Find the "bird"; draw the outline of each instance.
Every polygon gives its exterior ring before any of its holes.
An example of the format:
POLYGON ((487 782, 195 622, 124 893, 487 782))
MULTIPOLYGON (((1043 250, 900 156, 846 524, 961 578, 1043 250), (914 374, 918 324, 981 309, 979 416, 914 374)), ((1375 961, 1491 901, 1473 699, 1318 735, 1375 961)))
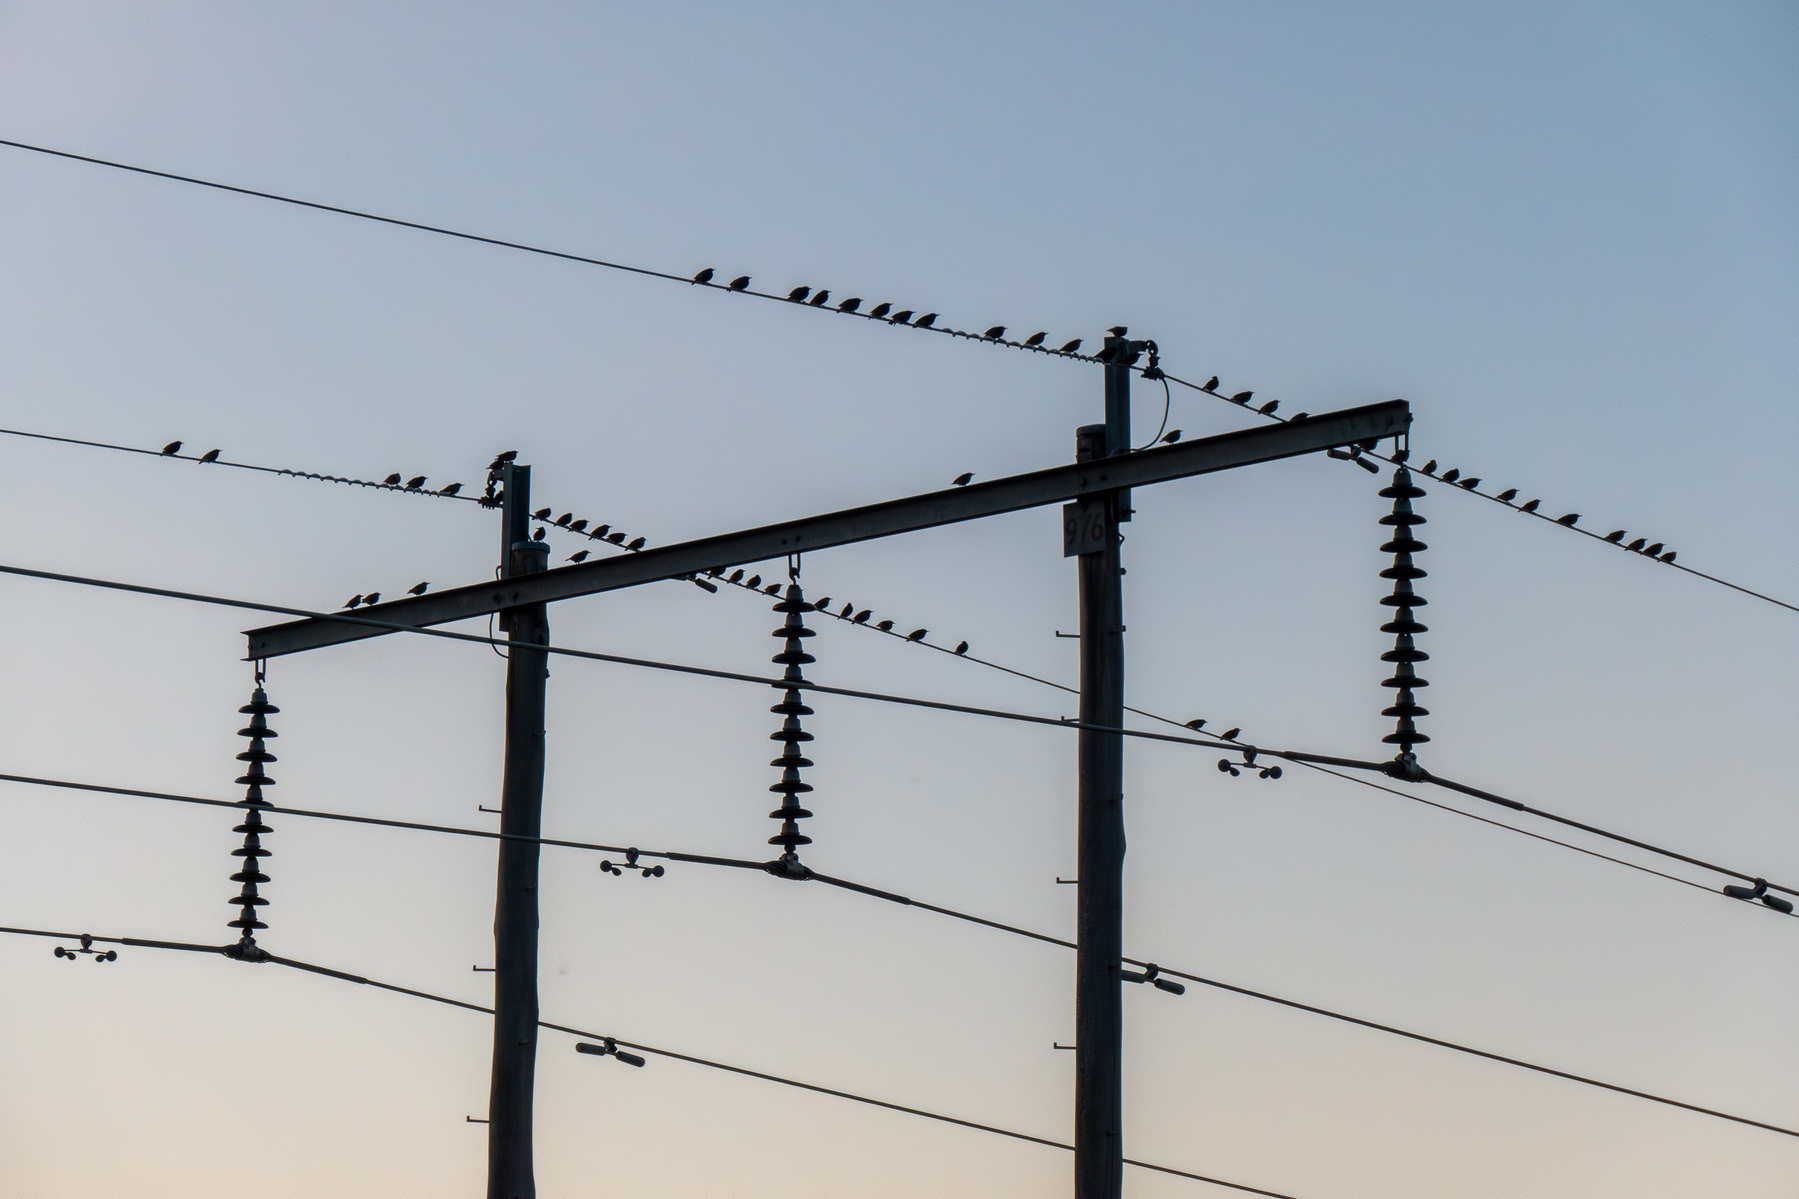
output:
POLYGON ((1508 503, 1514 499, 1518 493, 1516 488, 1509 488, 1499 494, 1498 499, 1508 503))
POLYGON ((1437 467, 1437 462, 1434 458, 1426 462, 1423 466, 1419 468, 1420 472, 1429 475, 1433 475, 1437 467))
POLYGON ((626 535, 621 531, 617 531, 609 534, 603 539, 617 545, 622 545, 626 539, 626 535))
POLYGON ((1079 352, 1083 339, 1077 338, 1069 341, 1064 344, 1059 348, 1058 352, 1068 354, 1079 352))
POLYGON ((416 476, 406 482, 405 488, 414 490, 422 488, 426 480, 426 476, 416 476))
POLYGON ((1047 335, 1045 331, 1039 331, 1026 339, 1024 344, 1029 347, 1036 347, 1042 345, 1047 335))
POLYGON ((1676 555, 1676 551, 1669 551, 1659 556, 1659 560, 1665 563, 1671 564, 1675 562, 1676 555))
POLYGON ((927 629, 921 628, 913 631, 907 635, 906 640, 914 642, 921 641, 928 633, 927 629))
POLYGON ((953 652, 959 656, 965 655, 969 648, 969 643, 965 640, 960 642, 953 652))
POLYGON ((1094 360, 1104 363, 1110 363, 1116 356, 1116 350, 1111 347, 1105 347, 1093 356, 1094 360))
POLYGON ((533 540, 540 542, 544 540, 546 532, 545 527, 539 526, 535 531, 533 535, 533 540))
POLYGON ((890 323, 908 323, 913 314, 912 310, 900 310, 892 315, 889 319, 890 323))
POLYGON ((1128 332, 1128 328, 1124 326, 1115 326, 1108 328, 1107 333, 1112 336, 1121 338, 1126 336, 1128 332))
POLYGON ((569 531, 578 533, 584 531, 588 521, 584 518, 573 521, 569 526, 569 531))
POLYGON ((1663 543, 1656 542, 1650 545, 1643 552, 1646 556, 1656 557, 1663 549, 1663 543))
POLYGON ((841 302, 837 305, 837 309, 842 312, 849 313, 855 313, 859 308, 862 302, 861 298, 857 297, 852 297, 841 302))
POLYGON ((342 607, 346 610, 353 609, 360 605, 363 601, 363 596, 360 594, 356 594, 342 607))
POLYGON ((996 325, 988 329, 983 335, 984 339, 997 340, 1003 339, 1006 330, 1005 326, 996 325))
POLYGON ((591 551, 585 550, 581 550, 569 556, 566 561, 574 563, 578 563, 584 561, 589 555, 591 551))
POLYGON ((199 458, 200 463, 213 463, 217 461, 222 450, 216 448, 208 451, 199 458))
POLYGON ((1303 411, 1295 414, 1288 418, 1288 423, 1297 423, 1305 421, 1309 417, 1309 413, 1303 411))
POLYGON ((639 551, 643 549, 646 543, 646 537, 639 536, 628 543, 626 548, 635 551, 639 551))
POLYGON ((732 280, 728 286, 728 290, 738 292, 746 290, 752 278, 747 275, 742 275, 732 280))
POLYGON ((1622 541, 1626 531, 1622 529, 1618 529, 1606 535, 1604 540, 1614 543, 1618 543, 1622 541))
POLYGON ((572 512, 565 512, 553 522, 555 526, 566 528, 573 519, 572 512))
POLYGON ((865 609, 855 615, 852 619, 852 623, 861 624, 866 622, 872 614, 871 610, 865 609))
POLYGON ((490 464, 489 471, 494 471, 516 459, 518 451, 512 450, 499 453, 490 464))
POLYGON ((816 611, 827 612, 831 604, 831 598, 827 596, 816 601, 813 606, 816 611))
POLYGON ((1265 415, 1272 415, 1278 407, 1280 401, 1274 400, 1268 402, 1257 409, 1260 414, 1265 415))
POLYGON ((709 267, 703 269, 693 276, 692 281, 695 284, 709 284, 714 275, 714 269, 709 267))
POLYGON ((401 481, 401 476, 397 471, 386 477, 382 483, 387 486, 398 486, 401 481))
POLYGON ((1185 722, 1185 727, 1198 732, 1208 722, 1203 718, 1198 718, 1185 722))
POLYGON ((182 447, 183 442, 178 440, 170 443, 163 448, 160 452, 162 456, 173 456, 177 454, 182 447))
POLYGON ((744 577, 745 571, 741 569, 736 569, 730 576, 727 581, 732 584, 738 584, 744 577))
POLYGON ((1214 374, 1206 383, 1202 385, 1201 390, 1209 392, 1216 392, 1219 386, 1219 378, 1214 374))
POLYGON ((419 583, 408 589, 407 593, 414 596, 419 596, 424 594, 427 590, 429 586, 429 582, 425 581, 419 583))
POLYGON ((378 603, 380 599, 380 592, 367 593, 363 598, 363 607, 372 606, 378 603))
POLYGON ((939 315, 933 312, 920 317, 913 323, 915 327, 926 328, 931 327, 939 315))
POLYGON ((781 585, 777 582, 766 585, 763 589, 764 594, 772 596, 780 594, 781 589, 781 585))
POLYGON ((1625 548, 1632 551, 1639 551, 1643 549, 1646 543, 1646 539, 1638 537, 1631 542, 1625 548))
POLYGON ((799 286, 790 291, 787 297, 790 301, 801 302, 805 300, 810 291, 809 286, 799 286))
POLYGON ((890 619, 886 619, 877 623, 876 627, 884 632, 891 632, 893 627, 894 622, 890 619))
POLYGON ((1535 513, 1541 502, 1539 499, 1533 499, 1520 506, 1520 510, 1526 512, 1535 513))
POLYGON ((1236 739, 1241 730, 1238 728, 1232 728, 1221 734, 1221 738, 1225 740, 1232 740, 1236 739))
POLYGON ((885 301, 873 307, 867 315, 872 318, 882 318, 886 316, 891 309, 891 305, 885 301))
POLYGON ((951 482, 956 486, 967 486, 972 480, 973 476, 973 472, 965 472, 957 477, 951 482))
POLYGON ((747 588, 754 589, 759 588, 761 584, 761 576, 758 574, 750 576, 745 585, 747 588))
POLYGON ((1178 428, 1170 431, 1160 439, 1163 444, 1173 444, 1179 441, 1182 436, 1182 430, 1178 428))
POLYGON ((438 494, 446 496, 454 496, 458 494, 462 487, 462 483, 458 482, 447 485, 438 490, 438 494))
POLYGON ((1557 519, 1557 523, 1561 524, 1568 527, 1573 527, 1579 518, 1579 513, 1568 513, 1557 519))
POLYGON ((593 527, 587 534, 592 539, 602 539, 606 537, 610 530, 610 524, 602 524, 593 527))
POLYGON ((811 306, 821 306, 828 301, 830 293, 828 289, 822 289, 815 294, 809 302, 811 306))
POLYGON ((842 611, 837 614, 840 619, 847 618, 851 616, 855 610, 854 603, 846 603, 842 611))
POLYGON ((1236 403, 1246 405, 1253 396, 1253 391, 1242 391, 1229 397, 1230 401, 1236 403))
POLYGON ((1454 483, 1459 476, 1459 469, 1453 468, 1445 472, 1440 476, 1442 481, 1448 483, 1454 483))
POLYGON ((1460 485, 1466 489, 1472 490, 1476 488, 1482 480, 1478 477, 1469 477, 1461 480, 1460 485))
POLYGON ((553 509, 546 507, 534 511, 531 515, 532 519, 541 521, 548 519, 553 509))

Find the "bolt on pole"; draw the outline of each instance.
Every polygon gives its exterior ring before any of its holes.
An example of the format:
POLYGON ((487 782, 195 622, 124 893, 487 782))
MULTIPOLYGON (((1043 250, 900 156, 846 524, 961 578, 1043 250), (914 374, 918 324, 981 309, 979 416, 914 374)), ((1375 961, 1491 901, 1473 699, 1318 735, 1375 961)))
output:
MULTIPOLYGON (((548 655, 540 647, 549 644, 547 606, 540 602, 506 610, 501 617, 509 639, 501 831, 510 836, 499 843, 495 910, 494 1039, 490 1098, 488 1199, 535 1199, 533 1140, 533 1100, 538 1011, 538 879, 545 750, 545 701, 548 655)), ((503 489, 503 571, 507 577, 544 571, 547 566, 548 546, 529 537, 529 467, 506 463, 500 472, 503 489)))

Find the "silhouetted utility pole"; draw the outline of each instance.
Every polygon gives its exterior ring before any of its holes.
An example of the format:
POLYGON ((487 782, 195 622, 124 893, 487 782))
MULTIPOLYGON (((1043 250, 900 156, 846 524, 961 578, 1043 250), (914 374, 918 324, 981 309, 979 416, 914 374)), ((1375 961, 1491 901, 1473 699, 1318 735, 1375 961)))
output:
MULTIPOLYGON (((490 1099, 488 1199, 535 1199, 532 1135, 534 1074, 538 1019, 539 847, 535 840, 505 839, 499 843, 495 916, 494 1035, 490 1099)), ((539 602, 506 609, 500 614, 509 639, 501 831, 522 838, 540 838, 545 752, 545 700, 548 655, 540 647, 549 644, 546 604, 539 602)), ((529 467, 507 463, 499 471, 503 494, 503 574, 508 578, 542 572, 547 566, 548 546, 529 537, 529 467)))

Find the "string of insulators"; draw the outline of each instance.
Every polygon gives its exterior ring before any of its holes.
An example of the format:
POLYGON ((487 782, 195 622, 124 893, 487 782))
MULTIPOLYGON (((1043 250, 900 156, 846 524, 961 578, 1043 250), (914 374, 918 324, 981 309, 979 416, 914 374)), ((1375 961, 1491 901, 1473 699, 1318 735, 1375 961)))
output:
POLYGON ((773 631, 773 635, 784 639, 784 648, 770 660, 784 667, 781 685, 785 698, 769 710, 784 717, 781 729, 770 735, 770 740, 784 743, 782 754, 769 764, 782 768, 782 779, 768 789, 782 797, 780 806, 768 815, 781 822, 780 831, 767 842, 782 848, 781 864, 797 868, 797 846, 810 844, 812 839, 801 833, 796 822, 814 815, 800 804, 798 796, 814 789, 801 780, 800 771, 814 763, 800 752, 800 743, 813 740, 813 735, 803 730, 800 717, 813 714, 813 710, 802 702, 803 666, 817 660, 803 649, 803 640, 816 634, 803 624, 803 613, 812 610, 797 583, 790 583, 773 609, 786 615, 783 626, 773 631))
POLYGON ((1378 493, 1393 500, 1393 512, 1381 518, 1380 524, 1393 527, 1393 538, 1381 547, 1381 552, 1394 554, 1393 566, 1380 572, 1380 577, 1394 581, 1394 592, 1380 603, 1397 609, 1393 620, 1381 626, 1381 631, 1395 634, 1394 648, 1380 656, 1382 661, 1394 664, 1394 675, 1383 682, 1383 686, 1397 689, 1397 701, 1381 714, 1397 718, 1395 731, 1382 739, 1383 743, 1398 745, 1400 759, 1411 762, 1412 746, 1431 740, 1415 728, 1414 720, 1429 713, 1415 701, 1415 692, 1430 684, 1415 674, 1414 664, 1428 660, 1429 655, 1415 648, 1414 636, 1429 630, 1415 619, 1414 610, 1427 602, 1413 592, 1413 580, 1424 578, 1427 573, 1413 564, 1413 555, 1429 548, 1413 536, 1413 529, 1427 521, 1413 511, 1411 501, 1427 494, 1412 482, 1410 472, 1402 465, 1395 470, 1391 485, 1378 493))
POLYGON ((251 717, 248 726, 238 731, 238 735, 250 739, 249 749, 235 756, 237 760, 249 763, 247 772, 234 781, 246 786, 246 796, 238 805, 250 809, 244 821, 232 830, 243 835, 243 846, 232 851, 234 856, 243 859, 241 869, 229 878, 241 884, 240 893, 228 901, 240 909, 238 918, 228 922, 228 926, 240 930, 240 939, 236 947, 239 952, 256 951, 254 931, 268 927, 258 917, 258 909, 269 902, 259 896, 258 886, 271 880, 260 870, 260 860, 271 855, 261 844, 261 837, 273 830, 262 821, 263 810, 268 806, 262 789, 275 783, 266 773, 265 765, 278 759, 266 749, 265 742, 278 734, 267 726, 267 716, 280 710, 269 702, 265 690, 259 685, 254 691, 250 703, 238 710, 251 717))

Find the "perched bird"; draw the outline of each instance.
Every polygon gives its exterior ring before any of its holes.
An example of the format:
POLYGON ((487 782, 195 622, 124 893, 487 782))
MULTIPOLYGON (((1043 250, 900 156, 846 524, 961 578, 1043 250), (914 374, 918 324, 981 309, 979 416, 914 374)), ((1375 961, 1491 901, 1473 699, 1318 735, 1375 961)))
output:
POLYGON ((1301 411, 1288 418, 1288 423, 1297 423, 1305 421, 1309 417, 1309 413, 1301 411))
POLYGON ((965 640, 960 642, 953 652, 958 656, 965 655, 969 648, 969 643, 965 640))
POLYGON ((346 610, 353 609, 359 606, 363 601, 363 597, 360 593, 351 598, 343 607, 346 610))
POLYGON ((1116 356, 1116 350, 1112 347, 1105 347, 1093 356, 1095 360, 1104 363, 1110 363, 1116 356))
POLYGON ((727 581, 732 584, 738 584, 744 577, 746 572, 742 569, 737 569, 732 573, 727 581))
POLYGON ((851 617, 855 610, 853 603, 846 603, 842 611, 837 614, 840 619, 851 617))
POLYGON ((593 527, 587 534, 592 539, 602 539, 606 537, 610 530, 610 524, 601 524, 593 527))
POLYGON ((568 527, 573 518, 571 512, 565 512, 553 522, 556 527, 564 528, 568 527))
POLYGON ((1429 475, 1434 474, 1437 467, 1437 462, 1434 458, 1426 462, 1423 466, 1419 468, 1420 472, 1429 475))
POLYGON ((531 515, 532 519, 541 521, 549 519, 553 509, 546 507, 534 511, 531 515))
POLYGON ((1124 326, 1116 326, 1108 328, 1107 333, 1112 336, 1121 338, 1126 336, 1128 332, 1128 328, 1124 326))
POLYGON ((777 582, 768 584, 763 588, 764 594, 772 596, 780 594, 781 589, 781 585, 777 582))
POLYGON ((646 537, 639 536, 630 541, 626 547, 628 550, 638 551, 643 549, 646 543, 646 537))
POLYGON ((1604 539, 1609 542, 1616 543, 1620 543, 1625 535, 1625 530, 1619 529, 1608 534, 1604 539))
POLYGON ((1665 563, 1671 564, 1675 562, 1676 555, 1676 551, 1669 551, 1659 556, 1659 560, 1665 563))
POLYGON ((584 561, 589 555, 590 551, 585 550, 581 550, 565 559, 570 562, 577 563, 584 561))
POLYGON ((406 482, 405 487, 408 489, 420 489, 426 481, 426 476, 416 476, 406 482))
POLYGON ((914 642, 921 641, 928 633, 927 629, 921 628, 913 631, 907 635, 906 640, 914 642))
POLYGON ((1185 726, 1195 731, 1199 731, 1208 722, 1203 718, 1198 718, 1185 722, 1185 726))
POLYGON ((1534 513, 1540 505, 1541 501, 1537 499, 1533 499, 1520 506, 1520 510, 1525 512, 1534 513))
POLYGON ((920 317, 913 323, 915 327, 926 328, 931 327, 939 315, 933 312, 920 317))
POLYGON ((884 632, 891 632, 893 627, 894 622, 890 619, 886 619, 877 623, 876 627, 884 632))
POLYGON ((743 275, 732 280, 728 286, 728 290, 739 292, 746 290, 751 281, 751 277, 747 275, 743 275))
POLYGON ((1071 354, 1078 352, 1082 344, 1082 339, 1076 338, 1067 342, 1060 347, 1058 352, 1071 354))
POLYGON ((1459 469, 1453 468, 1442 473, 1441 480, 1447 483, 1454 483, 1459 477, 1459 469))
POLYGON ((534 541, 543 541, 547 530, 541 526, 534 531, 533 538, 534 541))
POLYGON ((759 588, 761 584, 761 576, 757 574, 751 576, 747 581, 745 586, 752 589, 759 588))
POLYGON ((1182 435, 1182 430, 1177 428, 1168 432, 1160 441, 1164 444, 1173 444, 1179 441, 1182 435))
POLYGON ((1517 489, 1509 488, 1499 494, 1497 498, 1504 502, 1510 503, 1518 494, 1517 489))
POLYGON ((1026 346, 1035 347, 1042 345, 1046 337, 1046 331, 1039 331, 1026 339, 1024 343, 1026 346))
POLYGON ((1625 548, 1631 551, 1639 551, 1643 549, 1646 544, 1646 539, 1639 537, 1630 542, 1625 548))
POLYGON ((1002 339, 1006 331, 1006 326, 993 326, 986 331, 983 335, 984 339, 997 340, 1002 339))
POLYGON ((1247 404, 1253 395, 1253 391, 1242 391, 1229 397, 1230 401, 1240 404, 1247 404))
POLYGON ((913 315, 912 310, 900 310, 892 315, 889 319, 890 323, 907 323, 913 315))
POLYGON ((462 487, 462 483, 456 482, 439 489, 437 494, 448 496, 453 496, 458 494, 462 487))
POLYGON ((1472 490, 1477 487, 1482 480, 1478 477, 1469 477, 1461 480, 1460 485, 1466 489, 1472 490))
POLYGON ((965 472, 957 477, 951 482, 956 486, 967 486, 972 480, 973 476, 973 472, 965 472))
POLYGON ((1656 542, 1650 545, 1643 552, 1645 555, 1653 557, 1658 555, 1664 548, 1663 543, 1656 542))
POLYGON ((1557 523, 1561 524, 1568 527, 1573 527, 1579 518, 1579 514, 1575 513, 1568 513, 1557 519, 1557 523))
POLYGON ((816 611, 827 612, 831 604, 831 598, 827 596, 816 601, 813 606, 816 611))
POLYGON ((518 451, 514 450, 503 452, 497 455, 488 468, 491 472, 498 469, 504 465, 510 463, 516 459, 518 451))
POLYGON ((213 463, 217 461, 222 450, 216 448, 208 451, 199 458, 200 463, 213 463))
POLYGON ((1260 414, 1265 415, 1272 415, 1278 407, 1280 401, 1274 400, 1268 402, 1257 409, 1260 414))
POLYGON ((367 593, 363 598, 363 606, 366 607, 376 605, 380 599, 380 592, 367 593))
POLYGON ((787 297, 790 301, 801 302, 805 300, 810 291, 809 286, 800 286, 794 288, 787 297))
POLYGON ((386 477, 383 481, 384 485, 391 486, 398 486, 401 482, 401 476, 397 471, 386 477))
POLYGON ((709 267, 703 269, 693 277, 692 282, 696 284, 705 284, 710 283, 714 275, 714 269, 709 267))
POLYGON ((823 289, 816 293, 809 302, 811 306, 821 306, 828 301, 830 293, 828 289, 823 289))
POLYGON ((837 305, 837 309, 842 312, 849 313, 855 313, 859 308, 862 302, 861 298, 857 297, 852 297, 841 302, 837 305))
POLYGON ((569 526, 569 531, 578 533, 583 532, 588 522, 584 518, 573 521, 569 526))
POLYGON ((1221 734, 1221 739, 1227 740, 1232 740, 1236 739, 1241 730, 1238 728, 1232 728, 1221 734))
POLYGON ((173 456, 177 454, 182 447, 183 441, 173 441, 164 447, 160 452, 162 456, 173 456))
POLYGON ((622 531, 609 533, 604 539, 613 544, 620 545, 624 543, 626 536, 622 531))
POLYGON ((1202 385, 1201 390, 1209 392, 1216 392, 1219 386, 1219 378, 1214 374, 1206 383, 1202 385))
POLYGON ((881 318, 886 317, 891 310, 891 304, 883 302, 874 307, 867 315, 872 318, 881 318))
POLYGON ((407 593, 414 596, 423 595, 427 590, 429 586, 429 581, 421 582, 408 589, 407 593))
POLYGON ((865 609, 856 614, 852 619, 852 623, 861 624, 866 622, 872 614, 871 610, 865 609))

